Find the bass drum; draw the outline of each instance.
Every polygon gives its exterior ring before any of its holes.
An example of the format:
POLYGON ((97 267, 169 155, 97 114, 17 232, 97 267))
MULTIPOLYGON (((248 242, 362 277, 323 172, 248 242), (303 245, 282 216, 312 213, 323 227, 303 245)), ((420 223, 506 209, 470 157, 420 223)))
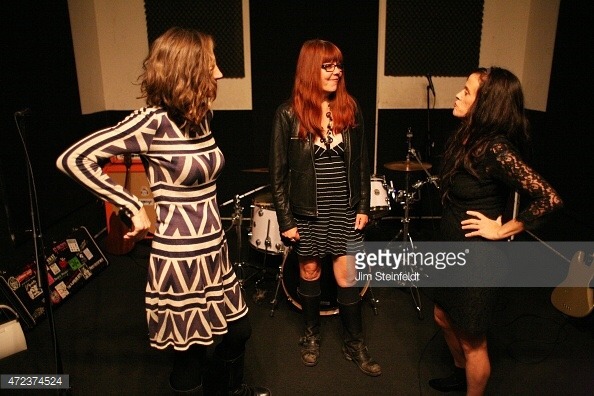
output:
MULTIPOLYGON (((322 260, 322 270, 320 278, 321 286, 320 314, 324 316, 339 314, 339 310, 337 302, 337 284, 333 274, 331 257, 328 256, 322 260)), ((292 250, 287 256, 285 261, 282 264, 281 273, 282 286, 288 300, 298 309, 302 309, 300 298, 297 292, 299 281, 299 268, 297 256, 292 250)), ((369 284, 368 280, 366 285, 360 289, 360 294, 362 298, 367 291, 369 284)))

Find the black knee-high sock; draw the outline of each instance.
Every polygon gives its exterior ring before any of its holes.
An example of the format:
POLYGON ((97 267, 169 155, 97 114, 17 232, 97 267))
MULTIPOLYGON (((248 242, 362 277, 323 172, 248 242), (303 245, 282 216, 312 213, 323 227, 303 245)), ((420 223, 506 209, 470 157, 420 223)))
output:
POLYGON ((319 278, 313 281, 305 280, 300 278, 298 292, 301 298, 302 308, 306 328, 312 330, 319 331, 320 313, 321 283, 319 278))
POLYGON ((219 343, 215 349, 215 352, 218 357, 223 360, 232 360, 243 354, 245 350, 245 344, 251 336, 252 328, 247 314, 245 316, 235 321, 228 322, 228 332, 223 336, 223 340, 219 343))
POLYGON ((363 331, 362 327, 361 304, 361 298, 357 287, 352 287, 344 288, 339 286, 337 289, 337 299, 339 307, 339 313, 344 330, 344 338, 345 342, 361 341, 363 331))
POLYGON ((354 304, 360 301, 361 299, 359 292, 359 287, 343 287, 337 286, 337 300, 339 304, 348 305, 354 304))

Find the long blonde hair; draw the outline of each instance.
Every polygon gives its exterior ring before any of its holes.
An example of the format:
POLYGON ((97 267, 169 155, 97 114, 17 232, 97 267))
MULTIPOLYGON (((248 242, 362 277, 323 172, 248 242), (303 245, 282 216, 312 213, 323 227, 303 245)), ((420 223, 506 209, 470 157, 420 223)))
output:
POLYGON ((174 121, 181 124, 188 122, 196 126, 202 121, 216 97, 217 89, 217 83, 213 75, 213 71, 216 64, 214 54, 214 42, 211 36, 194 30, 173 27, 166 31, 153 42, 149 53, 143 63, 143 72, 140 77, 142 98, 146 99, 147 105, 163 107, 174 121))

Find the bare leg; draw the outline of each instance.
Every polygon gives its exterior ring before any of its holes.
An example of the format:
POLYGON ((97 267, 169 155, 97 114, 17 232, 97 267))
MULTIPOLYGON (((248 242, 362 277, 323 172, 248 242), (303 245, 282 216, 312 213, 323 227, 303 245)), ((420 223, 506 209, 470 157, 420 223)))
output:
POLYGON ((301 257, 301 256, 297 259, 299 260, 300 278, 309 281, 313 281, 319 279, 321 274, 321 264, 319 259, 312 257, 301 257))
POLYGON ((467 391, 467 395, 474 396, 483 395, 485 391, 488 380, 490 376, 491 369, 488 351, 486 336, 484 335, 477 337, 472 337, 460 336, 460 342, 463 348, 466 361, 467 391))
POLYGON ((436 324, 442 329, 446 343, 453 357, 455 366, 459 368, 466 368, 466 362, 462 346, 451 324, 449 317, 446 312, 441 309, 438 305, 434 305, 434 319, 436 324))
POLYGON ((348 262, 346 254, 341 256, 335 256, 333 259, 333 270, 336 281, 338 286, 343 287, 350 287, 354 286, 355 282, 355 273, 354 260, 352 265, 350 265, 350 259, 348 262))
POLYGON ((486 335, 473 336, 463 333, 455 328, 446 312, 436 305, 434 309, 434 318, 436 323, 442 328, 446 342, 451 353, 456 367, 465 369, 467 394, 468 395, 476 396, 484 394, 491 370, 490 362, 488 352, 486 335))

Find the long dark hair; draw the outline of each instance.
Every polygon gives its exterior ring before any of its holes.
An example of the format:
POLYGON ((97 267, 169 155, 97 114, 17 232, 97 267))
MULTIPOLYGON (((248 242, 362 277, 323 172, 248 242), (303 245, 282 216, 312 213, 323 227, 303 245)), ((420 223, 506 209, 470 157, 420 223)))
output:
POLYGON ((447 143, 443 158, 444 164, 441 171, 442 201, 447 200, 450 186, 454 175, 463 168, 478 179, 479 177, 474 165, 483 159, 487 149, 493 140, 498 137, 505 137, 522 153, 527 149, 530 138, 529 133, 529 125, 524 108, 524 97, 520 81, 514 74, 505 69, 497 67, 476 69, 472 74, 478 74, 480 83, 475 100, 468 113, 447 143))

